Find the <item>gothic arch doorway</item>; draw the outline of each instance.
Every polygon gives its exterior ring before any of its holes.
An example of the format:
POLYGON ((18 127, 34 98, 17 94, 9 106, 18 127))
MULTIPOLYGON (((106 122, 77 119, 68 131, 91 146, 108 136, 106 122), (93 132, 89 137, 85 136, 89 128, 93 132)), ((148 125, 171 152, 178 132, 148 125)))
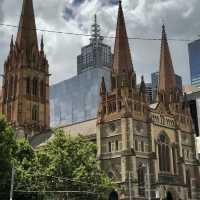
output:
POLYGON ((110 193, 109 198, 108 200, 119 200, 118 193, 114 190, 110 193))
POLYGON ((173 197, 172 193, 168 191, 167 193, 167 197, 166 200, 174 200, 173 197))

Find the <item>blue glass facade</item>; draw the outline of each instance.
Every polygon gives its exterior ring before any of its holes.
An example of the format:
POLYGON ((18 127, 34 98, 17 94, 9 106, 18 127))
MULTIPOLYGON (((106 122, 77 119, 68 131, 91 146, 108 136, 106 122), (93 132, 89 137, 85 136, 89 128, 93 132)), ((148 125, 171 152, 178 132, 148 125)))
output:
POLYGON ((97 112, 97 108, 99 100, 99 87, 103 76, 105 80, 107 87, 109 83, 110 78, 112 58, 111 47, 103 43, 103 38, 100 34, 100 28, 96 21, 96 15, 95 18, 95 22, 92 26, 92 36, 90 39, 90 45, 84 46, 81 50, 81 54, 77 58, 77 75, 69 79, 54 85, 50 87, 50 122, 52 127, 54 127, 65 124, 72 124, 96 118, 97 112))
POLYGON ((200 40, 197 40, 193 42, 188 45, 189 55, 190 69, 191 79, 191 83, 193 86, 200 87, 200 40))

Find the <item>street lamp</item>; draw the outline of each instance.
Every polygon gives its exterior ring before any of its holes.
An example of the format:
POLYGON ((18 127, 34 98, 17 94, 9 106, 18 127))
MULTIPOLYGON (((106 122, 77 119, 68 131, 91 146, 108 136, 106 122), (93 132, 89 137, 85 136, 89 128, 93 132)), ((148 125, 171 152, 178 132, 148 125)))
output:
MULTIPOLYGON (((13 200, 13 195, 14 183, 15 169, 14 164, 13 162, 12 171, 11 180, 10 195, 10 200, 13 200)), ((14 134, 13 137, 15 141, 17 136, 16 130, 17 132, 16 127, 16 123, 14 122, 10 124, 12 125, 10 126, 12 126, 14 131, 14 134)))

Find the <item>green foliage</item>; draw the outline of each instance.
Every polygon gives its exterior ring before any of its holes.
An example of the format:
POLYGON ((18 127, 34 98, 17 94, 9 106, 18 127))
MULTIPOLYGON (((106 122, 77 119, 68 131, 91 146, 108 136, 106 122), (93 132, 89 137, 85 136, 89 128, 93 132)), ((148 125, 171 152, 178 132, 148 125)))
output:
POLYGON ((9 184, 8 180, 10 180, 12 166, 12 162, 13 152, 16 146, 14 138, 14 133, 12 129, 2 116, 0 119, 0 194, 5 193, 7 193, 9 189, 9 184))
POLYGON ((3 118, 0 118, 0 199, 8 199, 10 187, 11 174, 13 163, 16 169, 15 178, 14 190, 19 191, 14 193, 14 200, 37 199, 37 200, 54 199, 66 199, 66 193, 56 193, 52 194, 41 192, 43 191, 87 191, 95 194, 81 193, 73 194, 69 194, 68 199, 97 199, 97 195, 96 194, 104 194, 107 190, 109 191, 112 186, 111 182, 101 169, 100 169, 98 161, 96 159, 96 145, 92 143, 87 142, 80 137, 71 137, 59 129, 55 130, 52 139, 45 145, 35 150, 33 149, 27 140, 21 139, 16 141, 13 130, 3 118), (21 191, 42 191, 39 193, 34 193, 28 194, 21 191))
MULTIPOLYGON (((18 190, 45 191, 87 191, 97 193, 99 194, 104 193, 112 187, 111 183, 107 176, 102 172, 96 159, 96 145, 85 141, 79 137, 73 138, 65 134, 60 130, 54 130, 54 137, 44 146, 34 152, 26 140, 17 141, 17 149, 15 154, 17 171, 16 172, 16 184, 15 188, 18 190)), ((80 193, 81 194, 71 195, 70 198, 81 199, 97 199, 97 196, 87 197, 80 193)), ((55 197, 54 195, 52 199, 62 199, 64 194, 61 193, 55 197)), ((51 199, 51 195, 46 199, 51 199)))

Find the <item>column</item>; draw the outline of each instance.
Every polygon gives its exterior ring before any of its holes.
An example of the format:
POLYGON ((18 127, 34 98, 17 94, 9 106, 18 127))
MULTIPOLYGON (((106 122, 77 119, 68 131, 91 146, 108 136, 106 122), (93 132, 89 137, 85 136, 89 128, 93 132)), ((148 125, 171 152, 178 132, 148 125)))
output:
POLYGON ((180 154, 180 157, 183 157, 182 144, 181 132, 182 131, 178 130, 178 142, 180 154))
POLYGON ((121 170, 122 178, 122 182, 125 182, 127 178, 128 173, 127 172, 128 168, 127 170, 127 159, 126 155, 123 154, 128 150, 128 133, 129 135, 128 128, 128 119, 126 118, 122 118, 121 121, 121 126, 122 142, 122 153, 123 155, 121 157, 121 170))
POLYGON ((173 158, 172 145, 169 145, 170 157, 170 166, 172 175, 174 175, 174 167, 173 158))
POLYGON ((159 160, 158 149, 158 145, 155 141, 155 147, 156 159, 154 160, 155 172, 155 180, 157 183, 158 179, 159 167, 159 160))
POLYGON ((100 124, 98 124, 96 128, 96 134, 97 148, 97 158, 100 158, 102 151, 101 142, 102 144, 101 139, 101 135, 102 125, 100 124))

